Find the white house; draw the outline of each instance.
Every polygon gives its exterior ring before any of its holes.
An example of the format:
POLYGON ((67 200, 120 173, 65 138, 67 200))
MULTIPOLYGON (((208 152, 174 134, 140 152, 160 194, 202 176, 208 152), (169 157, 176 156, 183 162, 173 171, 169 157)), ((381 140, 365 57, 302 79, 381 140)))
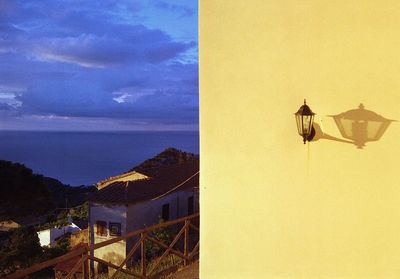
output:
POLYGON ((77 224, 73 223, 71 219, 69 217, 68 224, 68 225, 60 227, 55 227, 43 230, 37 232, 41 246, 50 246, 54 244, 58 238, 68 233, 71 233, 76 232, 81 230, 81 229, 77 224))
MULTIPOLYGON (((89 219, 90 241, 92 245, 109 239, 118 236, 158 223, 160 219, 167 220, 172 220, 198 212, 199 208, 199 159, 166 166, 159 166, 140 170, 131 175, 132 180, 127 179, 128 175, 124 174, 123 176, 107 180, 107 185, 103 187, 92 196, 89 202, 89 219)), ((94 256, 118 265, 123 261, 130 249, 131 242, 121 241, 94 251, 94 256)), ((92 265, 97 272, 97 266, 92 265)))

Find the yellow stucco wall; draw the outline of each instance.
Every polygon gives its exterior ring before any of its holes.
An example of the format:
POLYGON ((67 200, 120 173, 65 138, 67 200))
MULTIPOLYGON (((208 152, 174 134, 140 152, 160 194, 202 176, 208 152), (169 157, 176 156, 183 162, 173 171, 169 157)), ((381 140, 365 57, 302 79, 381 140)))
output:
POLYGON ((201 252, 201 278, 372 278, 383 279, 400 277, 400 123, 393 122, 379 141, 367 143, 365 149, 357 149, 355 145, 322 139, 304 146, 298 135, 293 114, 306 98, 311 108, 317 113, 316 122, 322 125, 324 132, 335 137, 342 138, 333 120, 326 115, 338 114, 358 107, 359 103, 389 119, 400 119, 400 1, 299 1, 287 0, 231 1, 201 0, 200 5, 200 56, 201 198, 202 241, 201 252))

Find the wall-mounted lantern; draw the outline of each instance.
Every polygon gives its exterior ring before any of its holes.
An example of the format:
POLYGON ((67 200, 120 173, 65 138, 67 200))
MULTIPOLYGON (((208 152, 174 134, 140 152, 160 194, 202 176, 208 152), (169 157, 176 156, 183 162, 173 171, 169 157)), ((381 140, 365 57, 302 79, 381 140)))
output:
POLYGON ((366 142, 372 141, 376 141, 380 139, 388 127, 393 120, 387 119, 380 115, 372 111, 368 110, 364 108, 363 104, 360 104, 358 109, 354 109, 337 115, 332 115, 333 118, 341 134, 344 138, 352 140, 355 145, 360 149, 364 147, 366 142))
POLYGON ((311 141, 315 135, 315 131, 313 127, 313 121, 315 113, 312 112, 310 108, 306 103, 306 100, 304 100, 304 103, 295 114, 296 122, 299 135, 303 137, 303 141, 305 145, 306 141, 311 141))

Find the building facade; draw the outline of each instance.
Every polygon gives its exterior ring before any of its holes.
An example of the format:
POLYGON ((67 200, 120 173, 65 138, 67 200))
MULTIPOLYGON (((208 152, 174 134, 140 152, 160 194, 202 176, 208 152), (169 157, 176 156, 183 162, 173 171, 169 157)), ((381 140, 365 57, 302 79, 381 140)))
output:
MULTIPOLYGON (((107 181, 108 185, 103 187, 91 197, 89 204, 89 231, 91 244, 96 244, 157 223, 162 220, 167 221, 190 215, 199 211, 198 178, 198 161, 170 166, 153 168, 148 170, 143 170, 143 175, 138 176, 147 178, 128 180, 123 175, 123 181, 107 181)), ((94 250, 94 256, 118 265, 123 261, 133 245, 131 241, 122 241, 94 250)), ((95 272, 104 272, 103 268, 94 263, 91 264, 95 272)))

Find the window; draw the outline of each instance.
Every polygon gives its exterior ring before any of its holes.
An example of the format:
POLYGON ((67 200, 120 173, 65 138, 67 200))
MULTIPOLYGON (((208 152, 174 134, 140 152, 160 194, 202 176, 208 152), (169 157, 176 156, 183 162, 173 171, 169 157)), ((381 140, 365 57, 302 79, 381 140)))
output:
POLYGON ((103 236, 107 236, 107 222, 103 221, 97 221, 96 224, 96 235, 103 236))
POLYGON ((110 237, 111 236, 120 236, 121 234, 121 223, 111 223, 110 221, 109 226, 110 237))
POLYGON ((193 196, 192 196, 188 198, 188 215, 192 215, 194 212, 194 200, 193 196))
POLYGON ((165 221, 169 220, 169 204, 164 204, 162 207, 162 219, 165 221))

